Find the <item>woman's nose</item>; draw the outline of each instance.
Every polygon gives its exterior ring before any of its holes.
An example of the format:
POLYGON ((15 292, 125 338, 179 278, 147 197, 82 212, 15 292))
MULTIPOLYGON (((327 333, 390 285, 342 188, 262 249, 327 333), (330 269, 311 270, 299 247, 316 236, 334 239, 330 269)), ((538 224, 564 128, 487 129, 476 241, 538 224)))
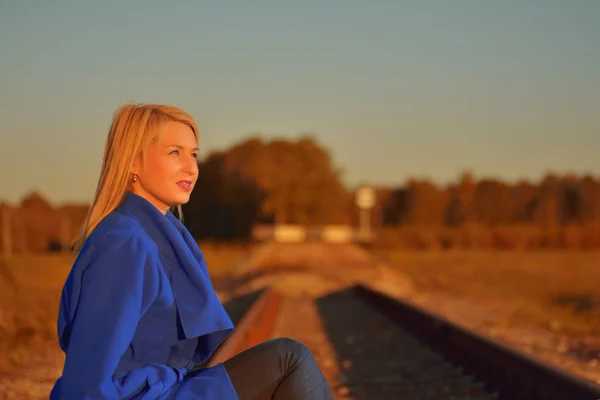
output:
POLYGON ((183 163, 183 170, 187 173, 193 174, 197 173, 198 168, 198 164, 196 159, 193 157, 187 157, 183 163))

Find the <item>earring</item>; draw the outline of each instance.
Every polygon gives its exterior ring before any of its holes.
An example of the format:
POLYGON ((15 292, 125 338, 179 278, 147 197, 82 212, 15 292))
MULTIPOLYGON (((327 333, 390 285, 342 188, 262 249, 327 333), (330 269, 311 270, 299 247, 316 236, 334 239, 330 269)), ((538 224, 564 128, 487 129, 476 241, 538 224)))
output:
POLYGON ((136 174, 133 174, 133 182, 137 182, 138 178, 136 174))

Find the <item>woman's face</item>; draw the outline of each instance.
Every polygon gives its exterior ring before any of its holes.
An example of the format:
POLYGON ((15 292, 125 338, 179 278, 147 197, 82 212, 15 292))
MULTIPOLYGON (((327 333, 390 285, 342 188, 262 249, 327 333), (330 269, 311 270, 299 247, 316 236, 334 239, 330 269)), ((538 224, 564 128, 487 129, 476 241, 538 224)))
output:
POLYGON ((191 128, 185 124, 178 122, 169 122, 166 126, 164 132, 157 143, 148 147, 145 162, 142 166, 138 160, 133 169, 138 178, 133 184, 132 192, 146 199, 154 205, 165 214, 171 206, 188 203, 193 188, 197 180, 198 172, 197 158, 198 148, 195 136, 191 128))

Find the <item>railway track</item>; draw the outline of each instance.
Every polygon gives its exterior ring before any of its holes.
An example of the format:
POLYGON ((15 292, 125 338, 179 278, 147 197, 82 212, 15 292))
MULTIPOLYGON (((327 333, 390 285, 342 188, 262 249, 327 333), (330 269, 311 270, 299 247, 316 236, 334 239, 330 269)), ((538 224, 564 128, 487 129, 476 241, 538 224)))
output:
POLYGON ((249 347, 273 337, 287 336, 301 341, 311 349, 329 381, 336 399, 471 399, 550 400, 600 400, 600 388, 592 383, 546 364, 514 349, 405 302, 387 296, 367 286, 360 284, 317 298, 302 296, 286 296, 269 288, 246 298, 234 306, 227 306, 238 328, 215 353, 210 363, 220 362, 249 347))

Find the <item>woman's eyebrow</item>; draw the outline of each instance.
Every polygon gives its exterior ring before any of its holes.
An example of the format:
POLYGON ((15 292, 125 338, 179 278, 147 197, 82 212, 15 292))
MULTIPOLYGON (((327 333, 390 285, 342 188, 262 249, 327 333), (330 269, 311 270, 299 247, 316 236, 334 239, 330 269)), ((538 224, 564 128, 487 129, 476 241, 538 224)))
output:
MULTIPOLYGON (((175 144, 171 144, 171 145, 166 146, 169 147, 174 147, 184 150, 182 149, 186 148, 180 145, 175 144)), ((195 147, 190 150, 199 150, 199 148, 197 147, 195 147)))

